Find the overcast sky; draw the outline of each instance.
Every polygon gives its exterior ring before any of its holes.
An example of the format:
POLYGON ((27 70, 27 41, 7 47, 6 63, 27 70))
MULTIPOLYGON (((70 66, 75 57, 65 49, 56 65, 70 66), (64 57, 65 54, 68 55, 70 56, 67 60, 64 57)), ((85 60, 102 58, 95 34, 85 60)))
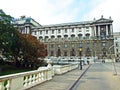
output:
POLYGON ((16 18, 18 18, 23 15, 28 16, 26 17, 31 17, 42 25, 54 24, 63 23, 73 22, 86 21, 93 20, 94 18, 99 19, 103 14, 103 17, 107 19, 111 16, 114 22, 113 21, 113 26, 114 32, 120 32, 120 5, 119 0, 6 0, 0 0, 0 9, 4 9, 3 10, 5 13, 10 15, 16 18))

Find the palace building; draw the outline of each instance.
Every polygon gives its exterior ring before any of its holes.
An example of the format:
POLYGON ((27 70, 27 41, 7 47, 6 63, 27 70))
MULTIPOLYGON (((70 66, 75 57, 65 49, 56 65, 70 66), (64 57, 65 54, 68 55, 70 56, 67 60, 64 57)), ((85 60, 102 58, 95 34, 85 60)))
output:
POLYGON ((47 56, 53 56, 57 57, 62 56, 62 57, 67 56, 77 56, 75 57, 83 56, 92 57, 96 57, 96 56, 101 59, 106 58, 110 58, 110 54, 114 54, 114 48, 112 48, 111 53, 109 50, 110 46, 114 44, 113 31, 113 24, 112 26, 113 21, 110 16, 108 19, 107 19, 102 16, 101 17, 101 18, 97 20, 95 19, 91 21, 85 21, 69 23, 65 23, 48 25, 41 25, 31 18, 21 17, 23 18, 14 21, 14 25, 18 28, 18 30, 24 34, 31 34, 37 37, 37 39, 46 44, 47 47, 46 48, 47 56))

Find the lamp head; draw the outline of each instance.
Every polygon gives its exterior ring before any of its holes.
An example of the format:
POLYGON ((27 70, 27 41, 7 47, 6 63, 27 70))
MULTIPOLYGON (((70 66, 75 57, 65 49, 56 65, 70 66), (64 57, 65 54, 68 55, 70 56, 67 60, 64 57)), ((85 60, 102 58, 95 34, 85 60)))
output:
POLYGON ((82 48, 80 48, 80 51, 82 51, 82 48))

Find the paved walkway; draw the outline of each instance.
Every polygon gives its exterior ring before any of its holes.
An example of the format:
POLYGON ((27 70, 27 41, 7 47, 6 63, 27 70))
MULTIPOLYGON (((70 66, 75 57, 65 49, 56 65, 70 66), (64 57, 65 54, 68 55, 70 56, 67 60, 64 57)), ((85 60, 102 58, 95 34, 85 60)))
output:
POLYGON ((113 67, 112 63, 96 63, 92 65, 80 80, 72 90, 120 90, 120 79, 118 75, 115 76, 112 67, 113 69, 113 67))
POLYGON ((86 69, 88 66, 89 65, 85 65, 84 67, 83 65, 83 70, 76 69, 61 75, 55 75, 52 80, 48 81, 45 82, 32 88, 26 90, 69 90, 69 89, 75 82, 86 69))
POLYGON ((75 84, 75 88, 74 86, 71 90, 120 90, 120 63, 115 63, 116 69, 118 73, 115 77, 114 74, 114 68, 112 63, 96 63, 92 65, 80 80, 77 79, 79 78, 82 74, 88 67, 88 65, 84 66, 83 69, 83 70, 76 69, 61 75, 55 75, 52 80, 48 81, 47 81, 32 88, 26 90, 69 90, 73 85, 76 81, 77 80, 78 80, 78 81, 79 82, 75 84))

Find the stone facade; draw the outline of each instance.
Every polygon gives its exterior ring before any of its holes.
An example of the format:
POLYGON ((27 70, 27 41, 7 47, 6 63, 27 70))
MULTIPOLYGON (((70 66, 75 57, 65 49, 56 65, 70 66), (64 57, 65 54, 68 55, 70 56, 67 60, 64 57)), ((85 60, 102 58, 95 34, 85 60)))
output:
MULTIPOLYGON (((46 48, 47 56, 75 56, 77 57, 82 56, 93 57, 97 56, 99 58, 109 58, 110 56, 109 47, 114 44, 113 31, 113 27, 112 23, 113 21, 111 18, 111 17, 108 19, 103 18, 103 16, 101 16, 101 18, 97 20, 87 21, 77 22, 69 23, 65 23, 59 24, 38 26, 26 29, 27 30, 29 30, 31 34, 37 37, 41 42, 45 43, 47 47, 46 48)), ((112 54, 114 54, 114 49, 112 49, 112 54)), ((29 23, 26 24, 29 26, 29 23)), ((26 26, 25 23, 24 26, 26 26)))
POLYGON ((21 16, 21 18, 19 19, 15 19, 13 22, 13 24, 19 31, 20 32, 23 34, 31 34, 32 33, 31 30, 36 27, 37 29, 37 27, 41 27, 41 25, 33 19, 31 17, 21 16))

